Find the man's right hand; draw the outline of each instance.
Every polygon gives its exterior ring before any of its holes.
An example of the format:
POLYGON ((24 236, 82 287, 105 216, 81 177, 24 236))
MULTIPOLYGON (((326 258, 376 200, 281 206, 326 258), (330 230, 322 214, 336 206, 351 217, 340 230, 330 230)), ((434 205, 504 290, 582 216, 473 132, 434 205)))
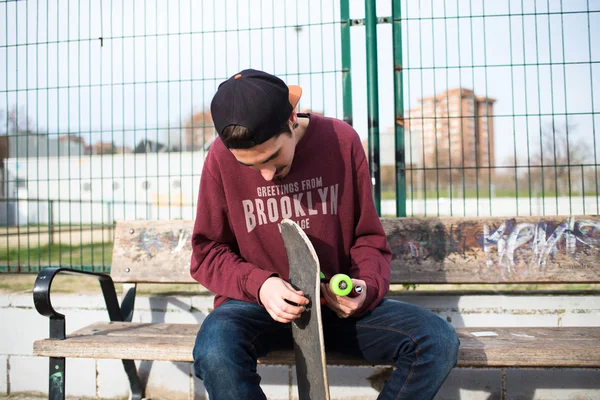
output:
POLYGON ((288 323, 300 317, 304 310, 304 306, 308 304, 309 300, 303 296, 303 292, 294 289, 289 283, 278 277, 270 277, 264 282, 259 291, 259 298, 262 304, 274 320, 283 323, 288 323), (298 304, 298 306, 288 303, 287 301, 298 304))

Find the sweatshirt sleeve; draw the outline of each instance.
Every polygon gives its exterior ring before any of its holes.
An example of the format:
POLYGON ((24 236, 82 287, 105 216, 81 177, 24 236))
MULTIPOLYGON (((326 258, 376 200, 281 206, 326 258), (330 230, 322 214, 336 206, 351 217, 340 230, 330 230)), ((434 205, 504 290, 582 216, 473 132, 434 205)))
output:
POLYGON ((357 201, 355 212, 355 223, 354 243, 350 250, 351 265, 350 274, 352 278, 364 280, 367 286, 367 296, 363 305, 353 316, 359 317, 375 308, 383 299, 389 290, 390 280, 390 274, 391 252, 379 217, 376 211, 371 191, 370 176, 366 157, 361 147, 360 152, 355 151, 356 167, 356 177, 355 194, 357 201))
POLYGON ((261 269, 241 258, 237 252, 237 244, 229 220, 223 188, 219 180, 214 178, 207 166, 210 162, 208 156, 201 176, 196 219, 192 236, 192 254, 190 266, 190 270, 192 277, 212 292, 233 299, 259 303, 259 289, 267 278, 274 275, 272 272, 261 269))

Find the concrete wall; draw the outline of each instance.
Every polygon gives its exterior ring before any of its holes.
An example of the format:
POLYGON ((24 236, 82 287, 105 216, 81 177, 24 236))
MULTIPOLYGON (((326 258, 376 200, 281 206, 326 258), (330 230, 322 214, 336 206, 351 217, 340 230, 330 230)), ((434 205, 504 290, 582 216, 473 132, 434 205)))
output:
MULTIPOLYGON (((600 301, 599 297, 569 296, 421 296, 407 295, 398 299, 421 305, 436 312, 456 326, 600 326, 600 301)), ((436 399, 452 399, 486 400, 497 399, 600 399, 600 369, 467 369, 454 369, 436 399)), ((25 392, 47 393, 48 359, 32 356, 32 342, 48 336, 48 320, 34 310, 31 293, 17 294, 0 294, 0 397, 25 392)), ((66 394, 73 398, 126 398, 128 394, 128 382, 119 360, 67 359, 66 394)), ((206 395, 201 381, 194 377, 190 363, 155 362, 143 361, 137 363, 143 377, 148 383, 146 394, 151 399, 204 399, 206 395)), ((199 294, 187 296, 144 296, 137 298, 135 320, 141 322, 200 323, 212 307, 212 296, 199 294)), ((331 367, 328 369, 332 399, 374 399, 390 369, 378 367, 331 367)), ((67 316, 67 331, 73 331, 97 320, 108 319, 101 295, 56 295, 52 298, 56 309, 67 316)), ((259 368, 263 381, 262 385, 269 399, 297 399, 294 368, 279 366, 264 366, 259 368)))

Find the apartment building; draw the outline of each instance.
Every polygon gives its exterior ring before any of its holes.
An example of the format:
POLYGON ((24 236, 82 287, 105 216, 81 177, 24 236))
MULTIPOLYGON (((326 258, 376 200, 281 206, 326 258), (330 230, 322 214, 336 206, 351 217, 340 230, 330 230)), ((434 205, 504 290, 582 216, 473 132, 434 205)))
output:
POLYGON ((472 90, 461 88, 456 88, 431 97, 422 98, 418 100, 418 106, 410 109, 406 112, 406 129, 412 136, 420 136, 422 140, 422 151, 421 167, 428 168, 439 168, 486 167, 495 165, 494 152, 494 114, 493 107, 495 99, 476 96, 472 90))

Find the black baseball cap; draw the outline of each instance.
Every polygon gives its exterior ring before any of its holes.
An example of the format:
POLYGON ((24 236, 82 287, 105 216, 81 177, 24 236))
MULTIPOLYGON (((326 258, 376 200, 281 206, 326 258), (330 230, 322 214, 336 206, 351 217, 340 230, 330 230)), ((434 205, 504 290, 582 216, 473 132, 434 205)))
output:
POLYGON ((234 75, 220 84, 216 93, 211 102, 211 111, 213 122, 218 134, 222 136, 224 129, 231 125, 240 125, 246 127, 253 137, 250 141, 257 145, 263 143, 277 134, 281 126, 290 116, 297 104, 302 94, 301 87, 293 85, 286 85, 280 78, 262 71, 251 69, 246 69, 234 75))

